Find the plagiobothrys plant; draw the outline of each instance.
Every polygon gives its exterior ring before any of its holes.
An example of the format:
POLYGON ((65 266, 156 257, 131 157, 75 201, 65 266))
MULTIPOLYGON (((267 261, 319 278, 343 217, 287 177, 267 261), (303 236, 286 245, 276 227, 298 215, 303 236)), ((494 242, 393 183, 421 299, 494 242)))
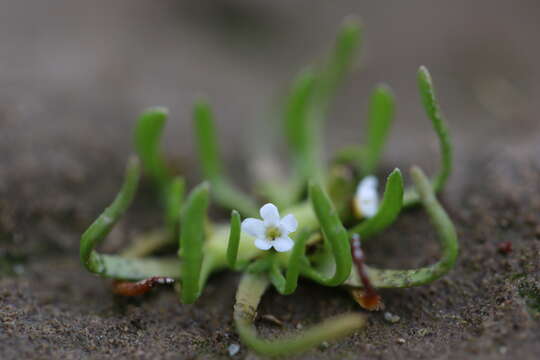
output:
POLYGON ((283 126, 291 157, 292 173, 288 182, 267 182, 256 187, 259 191, 254 198, 239 190, 225 174, 219 155, 211 108, 205 101, 196 102, 194 109, 195 137, 204 180, 187 194, 183 177, 173 175, 160 151, 159 142, 168 114, 163 108, 150 108, 142 114, 135 128, 135 147, 137 155, 129 159, 123 184, 115 199, 81 236, 80 261, 92 273, 115 280, 114 291, 129 296, 142 294, 156 285, 174 283, 182 303, 194 303, 203 293, 210 274, 228 269, 242 273, 233 312, 238 334, 244 343, 256 352, 268 355, 281 355, 306 350, 322 342, 345 336, 365 325, 365 314, 350 313, 326 320, 298 334, 271 340, 259 338, 255 327, 256 310, 263 294, 271 285, 282 295, 294 293, 300 276, 325 286, 348 290, 359 304, 370 310, 381 308, 383 303, 376 289, 420 286, 436 280, 452 269, 459 251, 454 226, 435 196, 442 190, 451 172, 452 150, 447 128, 436 101, 431 78, 425 67, 418 70, 418 83, 423 106, 439 140, 441 155, 441 168, 431 180, 416 166, 411 171, 414 186, 405 188, 401 171, 395 168, 388 176, 381 196, 377 191, 377 169, 394 115, 394 98, 388 86, 376 86, 369 103, 367 141, 364 145, 344 148, 328 164, 322 161, 322 129, 329 105, 339 85, 354 63, 360 39, 360 27, 353 21, 347 21, 339 32, 335 48, 324 64, 302 71, 295 80, 284 105, 283 126), (442 258, 433 265, 411 270, 394 270, 378 269, 368 265, 361 245, 393 224, 403 209, 422 204, 437 231, 442 250, 442 258), (120 255, 100 253, 96 250, 131 204, 139 185, 141 168, 154 189, 163 209, 163 226, 138 238, 120 255), (231 211, 229 221, 208 219, 208 211, 211 204, 231 211), (155 256, 156 251, 176 245, 178 252, 169 256, 155 256))

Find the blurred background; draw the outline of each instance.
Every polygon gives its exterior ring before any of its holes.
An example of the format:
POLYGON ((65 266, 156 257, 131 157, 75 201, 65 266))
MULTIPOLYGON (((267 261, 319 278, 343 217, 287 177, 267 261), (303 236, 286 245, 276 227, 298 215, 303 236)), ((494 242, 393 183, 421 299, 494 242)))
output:
POLYGON ((80 156, 123 160, 130 150, 131 133, 136 117, 145 107, 159 105, 169 107, 171 116, 166 133, 166 148, 169 156, 192 157, 191 105, 198 96, 205 95, 214 107, 226 159, 230 162, 251 156, 244 145, 258 142, 257 136, 261 123, 277 120, 276 106, 296 73, 305 66, 321 58, 331 48, 338 27, 346 16, 355 14, 364 25, 364 41, 359 68, 346 83, 333 107, 327 135, 330 148, 360 141, 368 94, 378 82, 385 82, 394 89, 397 100, 397 116, 386 158, 397 164, 407 164, 428 147, 437 150, 418 99, 415 74, 419 65, 426 65, 431 70, 442 106, 459 147, 477 147, 521 140, 537 133, 536 117, 540 87, 540 50, 538 46, 540 5, 537 1, 406 1, 364 2, 224 0, 87 2, 86 1, 0 1, 0 157, 1 179, 5 179, 15 162, 23 170, 46 165, 52 170, 57 162, 70 162, 88 172, 80 156), (419 137, 413 142, 406 140, 414 135, 419 137))

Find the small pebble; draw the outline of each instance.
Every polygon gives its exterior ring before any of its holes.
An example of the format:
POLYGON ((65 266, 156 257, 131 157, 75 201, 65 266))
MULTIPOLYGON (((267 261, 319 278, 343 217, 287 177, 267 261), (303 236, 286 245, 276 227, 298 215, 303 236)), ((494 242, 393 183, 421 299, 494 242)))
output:
POLYGON ((240 350, 240 345, 235 343, 229 345, 228 350, 229 356, 231 356, 231 357, 237 354, 240 350))
POLYGON ((405 344, 405 342, 406 342, 404 338, 399 338, 395 341, 399 344, 405 344))
POLYGON ((400 317, 397 315, 393 314, 389 312, 385 312, 384 314, 384 318, 387 322, 392 323, 396 323, 400 321, 400 317))

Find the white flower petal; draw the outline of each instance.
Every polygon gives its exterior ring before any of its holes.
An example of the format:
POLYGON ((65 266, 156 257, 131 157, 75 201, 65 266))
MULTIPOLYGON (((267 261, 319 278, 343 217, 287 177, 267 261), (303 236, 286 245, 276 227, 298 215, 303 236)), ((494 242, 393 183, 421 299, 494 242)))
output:
POLYGON ((294 244, 293 240, 287 236, 283 236, 276 239, 272 242, 272 245, 276 251, 281 252, 286 252, 292 249, 294 244))
POLYGON ((254 243, 256 247, 262 250, 268 250, 272 247, 272 243, 266 239, 265 238, 261 238, 257 237, 254 243))
POLYGON ((261 220, 253 218, 248 218, 244 220, 243 221, 241 225, 242 231, 254 237, 261 238, 263 238, 266 230, 266 228, 264 224, 261 220))
POLYGON ((298 224, 297 220, 293 214, 289 214, 287 215, 281 219, 280 224, 283 229, 286 233, 290 233, 296 231, 298 224))
POLYGON ((263 220, 265 225, 270 225, 277 226, 279 223, 280 219, 279 212, 277 208, 274 204, 270 203, 268 203, 261 207, 260 212, 261 217, 263 220))
POLYGON ((360 208, 362 213, 366 218, 370 218, 374 216, 377 212, 378 210, 378 202, 376 201, 372 201, 368 202, 361 202, 360 204, 360 208))
POLYGON ((355 195, 354 200, 355 209, 360 217, 364 217, 368 218, 372 217, 378 212, 379 202, 377 190, 377 186, 378 180, 373 176, 366 176, 358 185, 357 190, 355 195))
POLYGON ((376 191, 378 184, 378 180, 374 175, 370 175, 365 177, 359 182, 358 189, 375 189, 376 191))

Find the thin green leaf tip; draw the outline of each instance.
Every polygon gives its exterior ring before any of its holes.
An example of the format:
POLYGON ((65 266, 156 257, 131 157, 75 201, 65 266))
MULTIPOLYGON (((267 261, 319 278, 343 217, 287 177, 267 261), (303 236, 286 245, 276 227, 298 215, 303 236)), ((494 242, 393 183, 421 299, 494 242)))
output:
POLYGON ((168 110, 163 107, 152 107, 144 111, 139 118, 135 129, 134 138, 135 149, 142 163, 143 168, 147 174, 156 183, 158 187, 163 188, 167 186, 171 178, 171 176, 159 148, 160 141, 162 134, 168 115, 168 110))
POLYGON ((395 101, 391 90, 387 85, 381 84, 374 89, 370 99, 368 118, 368 133, 365 154, 365 158, 361 159, 363 164, 362 168, 364 175, 374 174, 382 154, 394 116, 395 108, 395 101))
MULTIPOLYGON (((421 66, 418 71, 417 77, 419 90, 422 103, 425 110, 426 114, 431 121, 439 141, 441 162, 441 167, 433 178, 432 181, 435 193, 441 191, 446 183, 452 171, 453 151, 449 132, 443 117, 437 100, 435 96, 435 92, 431 76, 429 72, 425 66, 421 66)), ((404 207, 409 207, 418 204, 420 200, 418 195, 412 188, 405 193, 404 207)))

